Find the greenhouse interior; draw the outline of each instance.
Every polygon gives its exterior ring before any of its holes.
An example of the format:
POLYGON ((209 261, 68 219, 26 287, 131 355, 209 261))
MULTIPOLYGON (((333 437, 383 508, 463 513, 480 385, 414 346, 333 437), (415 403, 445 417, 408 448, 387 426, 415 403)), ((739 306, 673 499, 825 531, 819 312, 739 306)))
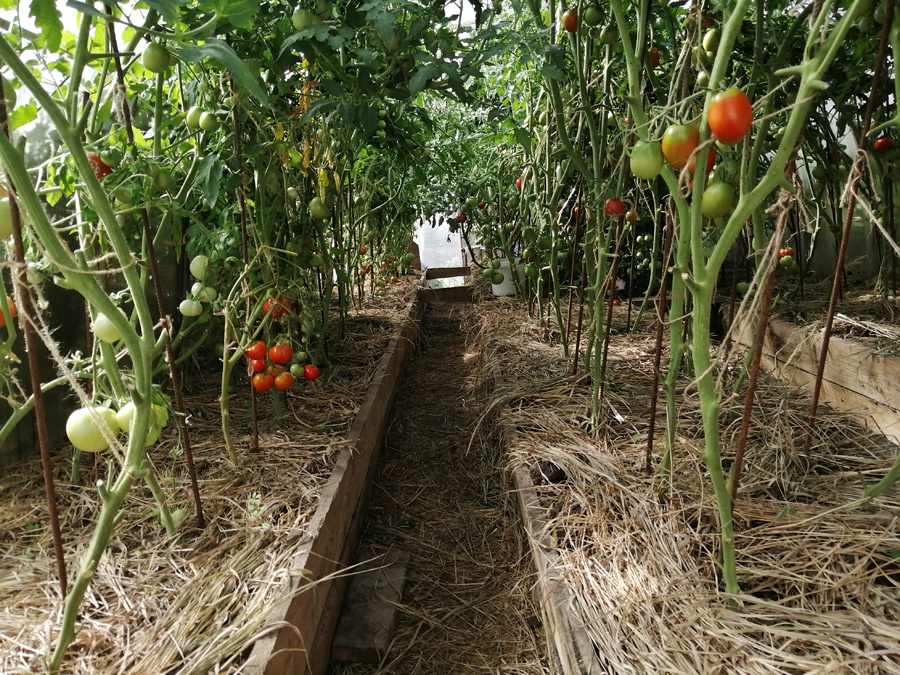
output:
POLYGON ((900 674, 900 194, 894 172, 900 173, 900 13, 893 0, 444 0, 2 0, 0 12, 0 673, 63 675, 644 675, 900 674))

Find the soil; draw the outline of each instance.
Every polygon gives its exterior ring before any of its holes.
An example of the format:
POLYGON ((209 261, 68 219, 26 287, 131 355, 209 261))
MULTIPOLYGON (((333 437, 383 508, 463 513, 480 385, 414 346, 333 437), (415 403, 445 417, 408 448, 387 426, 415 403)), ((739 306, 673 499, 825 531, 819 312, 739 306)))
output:
POLYGON ((382 664, 332 664, 332 675, 375 673, 517 673, 535 675, 549 672, 543 633, 531 592, 534 581, 526 543, 523 539, 500 442, 492 419, 481 419, 486 402, 478 387, 479 349, 467 339, 461 324, 469 307, 429 305, 424 318, 421 344, 404 377, 382 458, 361 546, 410 552, 407 580, 391 651, 382 664))

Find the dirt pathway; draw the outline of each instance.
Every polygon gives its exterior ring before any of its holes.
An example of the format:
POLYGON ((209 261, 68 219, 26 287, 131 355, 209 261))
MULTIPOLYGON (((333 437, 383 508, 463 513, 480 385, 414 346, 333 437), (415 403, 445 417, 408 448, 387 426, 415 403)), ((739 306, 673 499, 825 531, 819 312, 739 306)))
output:
POLYGON ((362 544, 401 549, 411 553, 407 582, 391 653, 382 665, 332 665, 334 675, 361 675, 365 673, 427 674, 519 673, 523 675, 547 674, 544 637, 531 593, 533 574, 505 473, 499 440, 486 429, 468 449, 470 437, 485 405, 475 390, 478 365, 478 353, 468 353, 461 323, 466 308, 460 305, 427 307, 420 346, 411 362, 396 403, 362 544))

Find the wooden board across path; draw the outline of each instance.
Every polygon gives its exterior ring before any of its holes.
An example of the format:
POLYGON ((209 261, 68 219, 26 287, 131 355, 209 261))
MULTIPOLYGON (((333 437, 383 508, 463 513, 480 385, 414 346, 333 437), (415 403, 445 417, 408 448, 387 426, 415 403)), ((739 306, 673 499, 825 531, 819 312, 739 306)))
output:
MULTIPOLYGON (((833 336, 829 342, 829 351, 823 379, 821 401, 835 409, 859 415, 864 426, 900 445, 900 397, 897 393, 900 380, 900 357, 875 353, 863 345, 833 336)), ((783 321, 770 320, 765 334, 762 364, 764 368, 787 382, 811 392, 814 385, 822 343, 821 331, 811 334, 783 321)), ((753 345, 756 322, 748 318, 737 321, 732 334, 735 341, 747 347, 753 345)))
POLYGON ((425 303, 418 294, 403 325, 386 350, 348 435, 346 446, 340 451, 332 473, 322 492, 317 508, 309 524, 309 544, 293 562, 290 577, 284 588, 285 601, 269 617, 265 636, 256 642, 242 672, 252 675, 321 675, 326 671, 331 644, 348 578, 342 571, 351 564, 356 554, 360 531, 371 490, 372 480, 403 370, 414 348, 425 303))

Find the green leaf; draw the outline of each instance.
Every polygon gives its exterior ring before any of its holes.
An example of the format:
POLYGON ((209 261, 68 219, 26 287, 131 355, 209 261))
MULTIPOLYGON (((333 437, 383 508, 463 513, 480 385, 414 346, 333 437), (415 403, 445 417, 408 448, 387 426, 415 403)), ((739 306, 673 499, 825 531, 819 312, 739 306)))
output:
POLYGON ((223 171, 223 165, 220 158, 217 154, 206 155, 199 167, 195 181, 195 185, 200 187, 207 203, 211 206, 215 204, 218 198, 223 171))
POLYGON ((144 0, 145 4, 157 12, 164 18, 166 23, 170 26, 177 26, 179 19, 179 6, 184 3, 175 0, 144 0))
POLYGON ((12 112, 9 117, 11 128, 15 129, 25 125, 36 119, 37 115, 37 105, 33 102, 26 105, 18 105, 12 112))
POLYGON ((257 1, 253 0, 204 0, 200 3, 200 7, 214 11, 219 18, 228 20, 231 24, 237 27, 247 27, 258 12, 261 4, 257 1))
POLYGON ((32 0, 29 15, 35 19, 35 24, 42 32, 43 37, 48 50, 54 52, 58 50, 60 46, 63 29, 60 12, 56 6, 56 0, 32 0))
POLYGON ((555 67, 551 66, 546 66, 540 70, 542 76, 549 79, 554 79, 559 81, 566 80, 565 76, 562 71, 555 67))
POLYGON ((422 66, 416 70, 410 80, 410 93, 413 97, 422 90, 429 80, 433 78, 439 74, 441 70, 439 66, 433 63, 422 66))
POLYGON ((204 44, 183 49, 177 54, 181 59, 188 62, 199 62, 207 58, 211 58, 215 60, 233 75, 238 83, 249 91, 264 106, 269 107, 268 97, 245 63, 240 58, 228 44, 216 39, 207 39, 204 44))
POLYGON ((375 20, 375 25, 379 36, 387 47, 391 47, 394 39, 396 18, 391 12, 385 11, 380 13, 375 20))
POLYGON ((299 123, 301 126, 307 123, 317 114, 326 114, 336 108, 338 104, 334 101, 329 99, 320 99, 312 104, 302 118, 299 123))
POLYGON ((350 125, 354 124, 356 110, 356 106, 348 102, 340 104, 339 110, 341 117, 345 124, 350 125))

